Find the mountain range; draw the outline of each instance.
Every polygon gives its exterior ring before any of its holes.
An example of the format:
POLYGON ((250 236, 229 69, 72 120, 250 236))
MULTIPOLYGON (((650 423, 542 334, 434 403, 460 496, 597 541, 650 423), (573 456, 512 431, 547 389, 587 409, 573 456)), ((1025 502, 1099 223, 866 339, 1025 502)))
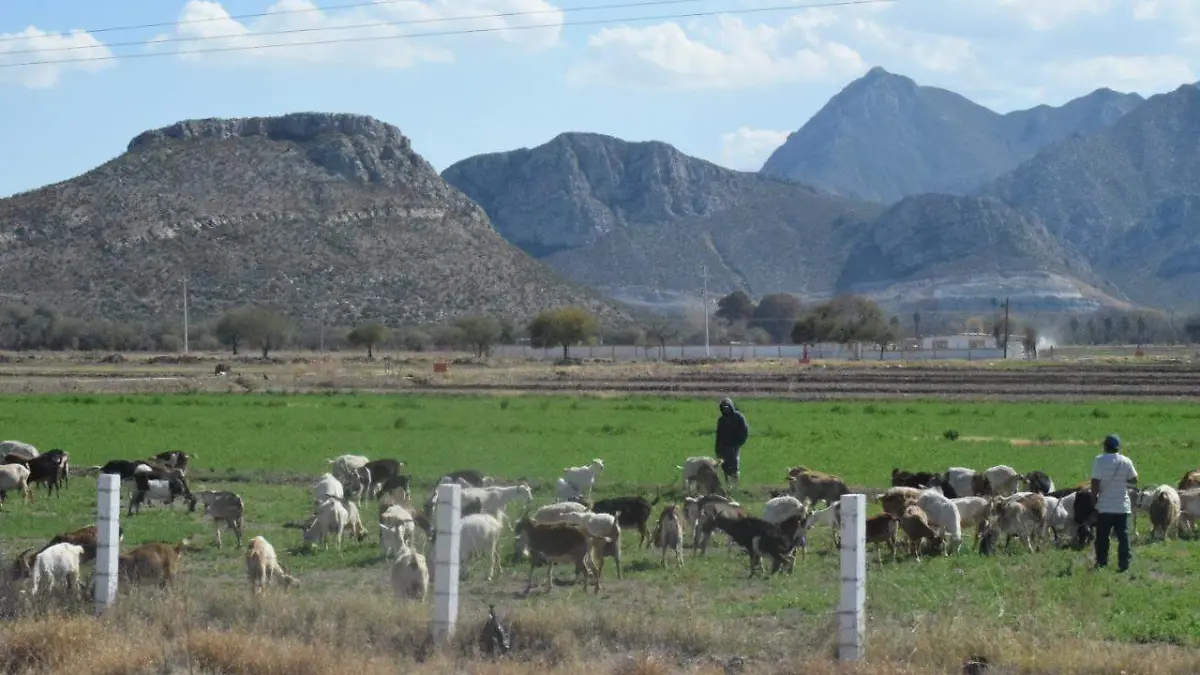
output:
POLYGON ((706 265, 710 291, 746 290, 751 296, 784 291, 809 299, 861 292, 894 309, 915 305, 969 310, 990 307, 994 298, 1007 295, 1028 310, 1088 311, 1103 306, 1147 305, 1183 309, 1200 306, 1199 266, 1200 228, 1193 215, 1200 191, 1198 89, 1191 84, 1148 98, 1101 89, 1064 104, 999 114, 954 93, 875 68, 843 89, 771 155, 760 172, 727 170, 658 142, 637 143, 586 133, 560 134, 542 146, 470 157, 447 168, 441 176, 481 205, 504 237, 568 276, 623 301, 661 307, 696 302, 700 265, 706 265))
POLYGON ((999 114, 954 93, 875 68, 843 89, 769 157, 761 171, 734 171, 682 153, 664 142, 630 142, 594 133, 561 133, 541 146, 470 157, 437 174, 397 128, 366 116, 307 112, 268 118, 189 120, 138 135, 122 155, 79 177, 0 201, 0 299, 47 304, 82 317, 156 319, 180 310, 178 284, 186 276, 195 312, 209 315, 246 302, 275 304, 302 318, 322 313, 331 321, 431 322, 477 312, 525 318, 544 308, 582 304, 611 322, 633 321, 641 308, 658 310, 694 306, 702 287, 714 295, 742 289, 754 297, 786 291, 809 301, 841 293, 864 293, 896 311, 911 306, 977 310, 1005 294, 1023 309, 1083 310, 1136 304, 1187 310, 1200 307, 1200 91, 1191 84, 1148 98, 1101 89, 1062 105, 999 114))

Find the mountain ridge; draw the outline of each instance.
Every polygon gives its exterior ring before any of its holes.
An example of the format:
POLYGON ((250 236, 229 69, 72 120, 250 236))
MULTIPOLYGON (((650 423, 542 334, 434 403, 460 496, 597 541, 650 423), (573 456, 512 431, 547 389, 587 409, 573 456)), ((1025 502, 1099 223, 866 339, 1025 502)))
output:
POLYGON ((479 207, 443 181, 398 129, 368 116, 311 112, 264 118, 186 120, 136 135, 125 153, 72 179, 0 200, 0 280, 10 300, 48 304, 83 318, 147 319, 176 311, 179 292, 163 292, 187 276, 195 314, 214 314, 245 303, 275 304, 296 316, 311 319, 324 310, 331 321, 351 322, 382 317, 394 322, 435 322, 467 313, 486 312, 518 318, 561 304, 579 304, 610 318, 628 318, 628 311, 546 269, 497 235, 479 207))
POLYGON ((1089 135, 1105 128, 1144 101, 1142 97, 1101 88, 1056 107, 1047 105, 1000 114, 949 90, 924 85, 876 66, 841 90, 768 157, 760 172, 805 182, 837 194, 891 204, 906 196, 928 193, 967 194, 1019 165, 1048 145, 1076 134, 1089 135))

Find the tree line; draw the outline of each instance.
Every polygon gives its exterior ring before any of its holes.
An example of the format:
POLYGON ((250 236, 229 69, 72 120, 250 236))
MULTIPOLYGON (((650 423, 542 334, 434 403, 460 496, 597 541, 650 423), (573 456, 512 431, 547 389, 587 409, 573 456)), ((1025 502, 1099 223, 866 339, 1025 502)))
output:
MULTIPOLYGON (((1025 316, 1014 308, 1005 320, 1002 304, 983 314, 911 312, 903 316, 886 314, 876 303, 858 296, 843 296, 808 307, 790 294, 771 294, 755 301, 739 290, 719 299, 708 331, 711 344, 856 343, 886 346, 911 338, 966 332, 990 334, 1000 340, 1005 333, 1032 352, 1039 333, 1053 335, 1057 344, 1159 344, 1200 343, 1200 315, 1177 317, 1164 312, 1104 310, 1085 315, 1025 316)), ((389 326, 375 320, 348 326, 321 326, 297 321, 267 305, 234 308, 215 318, 193 322, 188 331, 189 348, 199 351, 227 350, 234 354, 255 353, 267 359, 271 352, 286 348, 365 351, 370 359, 380 347, 410 351, 463 349, 485 358, 494 346, 525 343, 538 348, 561 348, 568 359, 571 346, 583 344, 628 345, 665 348, 669 344, 703 344, 705 327, 698 317, 651 317, 638 326, 606 327, 591 313, 575 306, 550 309, 525 322, 494 316, 464 316, 442 324, 415 326, 389 326)), ((103 319, 87 320, 65 315, 47 307, 11 303, 0 306, 0 350, 146 351, 181 352, 184 343, 180 321, 131 323, 103 319)))

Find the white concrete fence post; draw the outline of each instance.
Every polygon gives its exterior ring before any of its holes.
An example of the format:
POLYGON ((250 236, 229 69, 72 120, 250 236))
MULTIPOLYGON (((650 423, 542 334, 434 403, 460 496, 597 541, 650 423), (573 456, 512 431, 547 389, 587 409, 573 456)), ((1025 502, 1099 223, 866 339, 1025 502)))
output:
POLYGON ((841 586, 839 607, 838 656, 840 661, 857 661, 864 658, 866 575, 866 497, 862 494, 846 494, 840 500, 841 541, 840 545, 841 563, 841 586))
POLYGON ((449 641, 454 634, 458 611, 459 573, 459 552, 461 528, 460 514, 461 488, 456 484, 444 484, 437 487, 437 505, 435 551, 433 637, 436 643, 443 644, 449 641))
POLYGON ((94 590, 95 612, 97 616, 102 615, 115 601, 118 580, 117 573, 120 538, 120 476, 112 474, 99 474, 98 479, 98 494, 96 523, 98 544, 94 566, 94 590))

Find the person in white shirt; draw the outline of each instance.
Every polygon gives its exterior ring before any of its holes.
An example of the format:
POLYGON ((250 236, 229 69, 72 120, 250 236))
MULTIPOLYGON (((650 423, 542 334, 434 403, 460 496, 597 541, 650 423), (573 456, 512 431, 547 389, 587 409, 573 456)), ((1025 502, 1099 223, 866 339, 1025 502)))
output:
POLYGON ((1128 489, 1137 485, 1138 475, 1131 460, 1120 453, 1121 443, 1118 435, 1112 434, 1105 438, 1103 445, 1104 452, 1094 458, 1091 475, 1091 492, 1097 496, 1096 504, 1097 516, 1095 546, 1096 568, 1107 567, 1110 534, 1116 534, 1118 546, 1118 572, 1127 572, 1131 559, 1131 555, 1128 535, 1128 517, 1131 512, 1131 503, 1128 489))

